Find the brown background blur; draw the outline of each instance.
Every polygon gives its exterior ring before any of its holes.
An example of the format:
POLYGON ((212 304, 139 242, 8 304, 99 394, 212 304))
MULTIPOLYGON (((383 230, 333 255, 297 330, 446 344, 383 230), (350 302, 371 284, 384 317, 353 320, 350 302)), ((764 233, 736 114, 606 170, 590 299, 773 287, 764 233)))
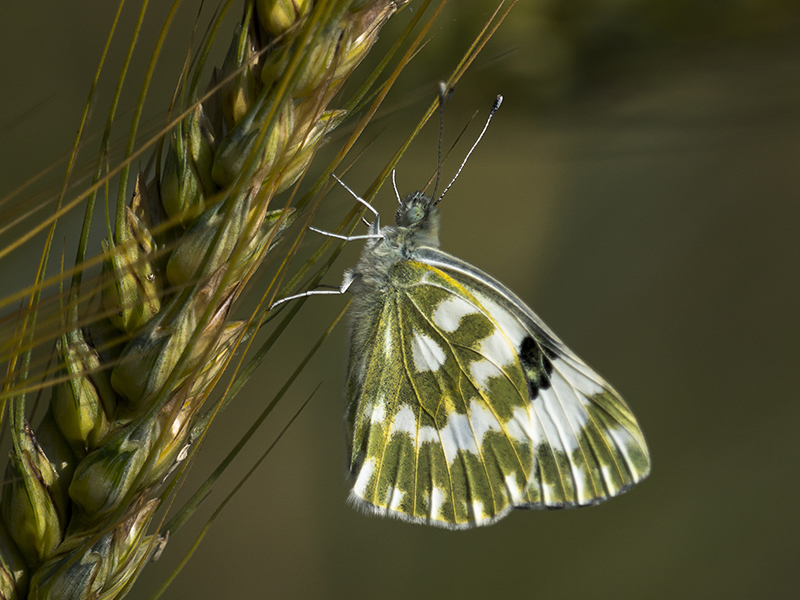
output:
MULTIPOLYGON (((466 532, 443 531, 362 516, 345 505, 343 391, 347 333, 343 327, 326 343, 250 449, 236 462, 189 526, 171 540, 161 561, 148 567, 130 598, 148 598, 188 549, 200 526, 321 380, 316 396, 257 473, 215 522, 196 555, 166 594, 166 598, 340 598, 359 599, 510 598, 795 598, 799 596, 800 458, 798 271, 800 264, 800 13, 796 2, 639 0, 521 1, 459 87, 446 111, 446 146, 477 109, 481 122, 499 91, 507 100, 443 205, 442 248, 478 265, 516 290, 566 343, 614 384, 629 402, 649 441, 654 468, 651 477, 631 492, 602 506, 575 511, 515 513, 492 527, 466 532)), ((83 0, 66 3, 3 3, 1 9, 0 194, 5 194, 68 151, 113 14, 114 3, 83 0)), ((385 105, 396 111, 369 130, 376 141, 346 177, 353 189, 362 192, 398 147, 493 7, 490 1, 448 7, 429 44, 403 76, 385 105)), ((276 352, 217 424, 187 485, 192 490, 241 435, 342 305, 342 298, 317 298, 308 303, 276 352)), ((183 25, 164 53, 145 113, 146 127, 154 132, 163 119, 191 26, 194 3, 186 3, 183 25)), ((398 186, 405 191, 423 185, 435 169, 437 129, 431 122, 398 166, 398 186)), ((144 67, 168 3, 157 3, 147 21, 124 109, 133 107, 144 67)), ((4 289, 17 289, 34 276, 22 252, 0 270, 4 289)), ((352 204, 344 192, 333 190, 315 224, 332 228, 352 204)), ((135 17, 131 7, 123 14, 122 36, 108 63, 113 74, 135 17)), ((353 243, 326 279, 334 285, 359 254, 353 243)), ((104 123, 112 82, 105 82, 95 109, 94 132, 104 123)), ((387 222, 394 208, 392 191, 384 187, 376 204, 387 222)), ((453 177, 459 157, 445 165, 444 177, 453 177)), ((393 24, 395 32, 412 16, 407 10, 393 24)), ((452 156, 463 157, 470 143, 462 141, 452 156)), ((479 128, 474 122, 463 139, 473 141, 479 128)))

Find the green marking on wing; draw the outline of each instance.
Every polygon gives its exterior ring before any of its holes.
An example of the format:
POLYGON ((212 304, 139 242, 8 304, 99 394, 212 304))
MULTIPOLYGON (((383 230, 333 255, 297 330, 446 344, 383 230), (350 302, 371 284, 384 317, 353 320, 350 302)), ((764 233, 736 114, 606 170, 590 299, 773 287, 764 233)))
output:
POLYGON ((611 490, 609 496, 624 491, 647 476, 650 470, 650 462, 648 449, 636 420, 625 402, 610 389, 589 398, 590 402, 586 407, 593 427, 587 427, 583 430, 584 435, 593 430, 595 437, 603 437, 607 442, 605 446, 606 454, 601 456, 600 464, 605 467, 604 472, 615 473, 613 479, 609 474, 609 478, 618 483, 611 490))

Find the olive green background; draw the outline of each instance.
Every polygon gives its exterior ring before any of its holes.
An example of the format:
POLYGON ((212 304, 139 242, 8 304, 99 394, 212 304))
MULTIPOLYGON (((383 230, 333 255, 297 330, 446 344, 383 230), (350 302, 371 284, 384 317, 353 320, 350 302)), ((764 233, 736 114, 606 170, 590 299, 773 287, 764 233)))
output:
MULTIPOLYGON (((442 247, 505 281, 574 350, 617 387, 638 417, 652 451, 653 473, 640 487, 602 506, 574 511, 515 513, 492 527, 465 532, 443 531, 362 516, 346 505, 343 380, 346 363, 346 332, 343 326, 322 348, 256 440, 226 474, 191 524, 172 538, 159 562, 148 566, 130 598, 148 598, 187 551, 204 521, 321 381, 318 393, 262 466, 217 519, 189 565, 169 589, 166 598, 600 598, 795 598, 800 594, 799 553, 800 441, 798 278, 800 252, 800 40, 796 2, 527 1, 522 0, 460 85, 446 111, 446 146, 477 109, 478 115, 443 170, 451 178, 498 91, 507 100, 443 205, 442 247)), ((0 194, 5 194, 68 151, 115 7, 112 3, 84 0, 67 3, 4 3, 1 8, 0 194)), ((429 44, 404 74, 366 138, 375 140, 345 178, 356 191, 363 191, 405 138, 493 6, 472 1, 448 7, 429 44)), ((185 487, 194 490, 270 399, 345 300, 313 298, 231 409, 221 416, 185 487)), ((185 52, 195 4, 189 3, 160 63, 145 113, 145 131, 158 130, 185 52)), ((431 122, 397 167, 400 191, 424 185, 436 167, 436 124, 431 122)), ((161 2, 148 17, 123 109, 134 107, 141 75, 168 3, 161 2)), ((0 266, 3 291, 19 289, 34 276, 22 251, 0 266)), ((314 224, 331 229, 352 205, 347 193, 333 189, 314 224)), ((120 42, 109 61, 110 74, 119 68, 122 43, 136 16, 130 7, 123 16, 120 42)), ((359 254, 354 242, 326 278, 334 285, 359 254)), ((102 84, 91 131, 104 123, 112 77, 102 84)), ((387 222, 394 209, 393 193, 386 186, 375 202, 387 222)), ((398 29, 412 16, 407 10, 392 25, 398 29)), ((392 40, 387 29, 377 50, 392 40)), ((308 236, 306 252, 320 241, 308 236)))

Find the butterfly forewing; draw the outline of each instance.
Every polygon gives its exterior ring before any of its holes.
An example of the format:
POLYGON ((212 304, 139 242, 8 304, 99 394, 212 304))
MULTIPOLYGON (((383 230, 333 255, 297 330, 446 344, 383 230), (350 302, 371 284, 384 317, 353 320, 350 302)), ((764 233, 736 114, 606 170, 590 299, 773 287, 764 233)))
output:
POLYGON ((470 291, 443 271, 418 261, 398 261, 391 270, 392 283, 378 312, 358 311, 362 321, 354 328, 348 384, 350 407, 348 418, 352 443, 351 468, 355 477, 354 500, 369 510, 421 522, 456 528, 492 522, 514 507, 534 501, 527 490, 533 467, 533 434, 528 383, 525 370, 511 340, 470 291))
POLYGON ((510 341, 518 357, 527 382, 532 422, 531 439, 534 449, 534 463, 527 489, 528 501, 519 503, 518 508, 553 508, 593 504, 625 491, 649 474, 649 455, 639 426, 627 405, 605 381, 562 344, 530 309, 504 286, 475 267, 435 248, 419 247, 413 257, 436 271, 451 278, 472 297, 510 341))

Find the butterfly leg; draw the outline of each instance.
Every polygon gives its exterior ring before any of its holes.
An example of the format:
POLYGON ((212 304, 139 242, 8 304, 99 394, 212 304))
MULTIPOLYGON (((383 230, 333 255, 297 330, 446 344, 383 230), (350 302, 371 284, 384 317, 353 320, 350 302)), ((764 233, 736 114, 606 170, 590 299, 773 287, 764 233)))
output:
POLYGON ((313 227, 309 227, 308 229, 317 233, 330 237, 346 241, 351 241, 367 239, 383 239, 383 235, 379 233, 360 235, 350 236, 346 236, 334 233, 324 231, 313 227))
POLYGON ((351 194, 357 201, 374 214, 376 218, 374 223, 370 224, 369 225, 372 231, 377 232, 380 230, 380 216, 377 210, 370 204, 359 196, 342 181, 342 180, 332 173, 331 176, 351 194))
POLYGON ((363 235, 346 236, 324 231, 313 227, 309 227, 310 230, 323 235, 346 241, 364 240, 373 239, 383 239, 384 236, 380 233, 380 216, 377 210, 370 204, 360 197, 341 180, 334 174, 330 175, 339 183, 361 204, 375 215, 375 220, 372 224, 361 218, 370 228, 370 233, 363 235))
POLYGON ((326 290, 311 290, 282 298, 276 301, 271 305, 270 310, 288 301, 312 296, 317 295, 342 295, 346 293, 352 284, 357 279, 357 274, 351 270, 345 271, 342 283, 338 288, 326 290))

